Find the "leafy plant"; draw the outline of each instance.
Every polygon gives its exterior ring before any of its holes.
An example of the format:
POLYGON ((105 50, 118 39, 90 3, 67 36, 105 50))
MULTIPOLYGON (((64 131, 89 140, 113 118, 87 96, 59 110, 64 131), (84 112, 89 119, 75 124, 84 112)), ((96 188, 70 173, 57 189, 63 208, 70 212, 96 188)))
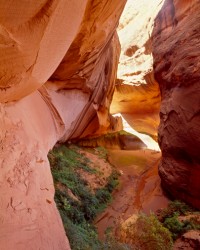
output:
POLYGON ((178 219, 178 214, 173 215, 172 217, 166 218, 163 224, 172 234, 173 241, 174 239, 175 241, 178 237, 179 236, 184 232, 184 223, 180 222, 178 219))
POLYGON ((114 170, 113 170, 111 174, 108 178, 107 184, 106 186, 106 190, 107 188, 109 192, 112 192, 119 184, 119 174, 120 176, 119 172, 118 172, 114 170))
POLYGON ((165 218, 167 218, 172 217, 178 213, 180 215, 185 215, 189 212, 195 211, 194 210, 194 209, 190 207, 190 206, 183 202, 178 200, 175 200, 170 202, 167 208, 161 210, 161 213, 159 215, 161 223, 162 222, 164 222, 165 218))
POLYGON ((177 200, 176 200, 169 203, 168 207, 162 210, 161 211, 159 215, 159 219, 163 224, 164 228, 165 227, 171 232, 173 240, 175 240, 183 234, 188 231, 193 229, 195 230, 199 230, 200 228, 200 223, 197 216, 192 216, 190 215, 195 213, 199 214, 200 213, 195 211, 195 210, 185 203, 181 201, 177 200), (179 216, 189 216, 187 217, 189 218, 180 220, 179 216))
POLYGON ((140 214, 136 222, 130 222, 122 229, 124 234, 126 235, 125 240, 125 242, 131 244, 132 248, 132 249, 143 250, 168 250, 172 249, 173 244, 170 232, 160 223, 156 216, 152 214, 149 216, 142 214, 140 214))
POLYGON ((200 223, 197 218, 198 217, 193 217, 189 219, 181 221, 180 221, 178 217, 178 213, 172 217, 166 218, 163 224, 172 234, 173 241, 174 240, 175 240, 183 234, 188 231, 193 229, 196 230, 200 230, 200 223))

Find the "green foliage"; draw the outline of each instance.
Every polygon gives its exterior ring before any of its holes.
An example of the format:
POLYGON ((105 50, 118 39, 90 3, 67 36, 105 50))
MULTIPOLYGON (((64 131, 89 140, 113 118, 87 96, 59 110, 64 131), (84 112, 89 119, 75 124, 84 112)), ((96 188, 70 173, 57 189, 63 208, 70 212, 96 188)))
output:
POLYGON ((85 222, 85 221, 81 223, 73 223, 65 213, 61 210, 60 209, 60 213, 63 221, 64 227, 70 243, 71 249, 78 250, 89 249, 87 250, 96 249, 100 249, 101 245, 101 243, 98 239, 98 236, 94 227, 93 228, 91 224, 85 222))
POLYGON ((97 213, 99 213, 103 211, 105 209, 106 205, 112 201, 112 191, 118 186, 119 182, 118 177, 119 179, 119 173, 117 171, 113 171, 111 175, 108 177, 106 186, 102 188, 96 190, 96 194, 95 195, 99 202, 99 205, 97 213))
MULTIPOLYGON (((82 179, 78 171, 80 169, 89 172, 94 173, 94 170, 90 168, 88 159, 84 155, 80 153, 80 148, 72 146, 68 147, 63 145, 53 149, 48 155, 55 184, 55 201, 61 215, 66 232, 70 242, 71 247, 73 250, 102 249, 108 249, 108 242, 103 243, 98 240, 96 229, 91 224, 91 223, 99 212, 101 212, 112 199, 111 193, 118 183, 118 173, 115 171, 108 177, 106 186, 97 190, 94 194, 88 187, 86 181, 82 179), (68 191, 69 189, 77 199, 70 196, 68 191)), ((103 148, 96 148, 101 157, 105 159, 107 156, 107 151, 103 148)), ((110 242, 109 246, 115 243, 110 242)))
POLYGON ((109 227, 105 230, 104 234, 106 238, 105 242, 104 242, 102 250, 128 250, 132 249, 130 245, 117 241, 115 237, 113 235, 113 229, 112 227, 109 227))
POLYGON ((178 214, 176 214, 172 217, 166 218, 163 224, 172 234, 173 241, 174 240, 176 240, 184 231, 184 223, 180 222, 178 219, 178 214))
POLYGON ((173 216, 173 217, 166 218, 163 224, 167 229, 171 232, 173 240, 175 240, 183 234, 188 231, 193 229, 196 230, 200 230, 200 224, 197 218, 198 217, 193 217, 189 219, 181 221, 180 221, 178 217, 178 213, 174 215, 173 216))
POLYGON ((48 156, 50 163, 52 169, 59 169, 59 170, 63 167, 67 166, 76 169, 82 169, 86 171, 91 173, 95 173, 97 171, 89 167, 90 160, 80 153, 80 148, 76 146, 67 147, 63 145, 62 145, 55 148, 50 152, 49 152, 48 156))
POLYGON ((165 227, 171 232, 173 240, 175 240, 183 234, 191 229, 198 230, 200 229, 200 224, 198 220, 197 216, 190 216, 192 212, 193 214, 195 210, 188 205, 178 200, 176 200, 169 203, 168 207, 162 210, 159 216, 160 221, 163 222, 164 227, 165 227), (187 214, 189 219, 180 221, 179 216, 187 216, 187 214))
POLYGON ((168 250, 172 249, 173 244, 170 232, 160 223, 156 216, 152 214, 149 216, 142 214, 140 214, 136 222, 129 222, 125 230, 126 236, 127 239, 131 241, 131 245, 133 249, 142 250, 168 250))
POLYGON ((100 158, 105 159, 107 159, 108 153, 107 149, 106 148, 99 146, 101 147, 97 147, 96 150, 100 158))
POLYGON ((101 248, 98 249, 100 250, 130 250, 132 249, 128 244, 122 243, 118 241, 113 237, 108 237, 110 238, 107 238, 105 242, 102 244, 101 248))
POLYGON ((200 221, 198 216, 193 216, 195 217, 191 217, 189 221, 191 229, 198 230, 200 230, 200 221))
POLYGON ((160 216, 160 219, 163 223, 166 217, 167 218, 172 217, 178 213, 180 215, 185 215, 189 212, 195 211, 192 209, 194 208, 192 208, 185 203, 181 201, 177 200, 174 200, 169 203, 168 207, 162 210, 159 216, 160 216))
POLYGON ((114 170, 110 176, 108 178, 107 184, 105 188, 108 189, 109 192, 112 192, 119 184, 119 172, 118 172, 114 170))
POLYGON ((105 188, 101 188, 103 189, 98 189, 96 192, 96 196, 100 203, 106 203, 110 201, 112 196, 111 195, 109 191, 105 188))
MULTIPOLYGON (((63 145, 53 149, 48 155, 51 166, 56 189, 55 196, 56 203, 61 215, 66 232, 73 250, 104 250, 108 249, 123 250, 130 249, 128 245, 117 242, 111 235, 107 238, 105 242, 99 242, 96 230, 91 223, 99 212, 103 210, 112 199, 112 192, 117 187, 119 174, 115 171, 108 177, 106 186, 98 189, 94 192, 90 190, 85 180, 81 178, 80 171, 81 169, 90 173, 98 173, 98 171, 90 167, 90 160, 82 154, 79 147, 72 146, 68 147, 63 145)), ((131 249, 137 250, 168 250, 172 249, 172 242, 171 235, 174 240, 181 235, 189 230, 194 229, 200 230, 200 225, 198 217, 193 216, 186 220, 180 221, 178 215, 187 215, 195 211, 184 203, 179 201, 174 201, 169 204, 168 208, 162 210, 159 216, 163 226, 152 213, 150 216, 140 215, 136 223, 129 225, 126 233, 133 243, 131 249)), ((106 149, 102 147, 98 147, 96 151, 101 158, 106 159, 107 155, 106 149)))

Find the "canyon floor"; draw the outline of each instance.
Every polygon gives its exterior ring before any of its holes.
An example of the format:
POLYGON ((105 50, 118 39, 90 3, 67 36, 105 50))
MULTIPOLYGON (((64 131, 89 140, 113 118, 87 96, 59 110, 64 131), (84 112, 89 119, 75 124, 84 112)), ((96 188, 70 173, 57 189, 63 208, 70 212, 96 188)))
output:
POLYGON ((152 211, 153 212, 159 209, 167 206, 169 200, 164 194, 161 188, 160 183, 160 179, 158 175, 158 166, 160 159, 162 153, 146 149, 144 150, 108 150, 108 157, 109 161, 121 174, 119 181, 120 183, 117 189, 114 191, 112 203, 107 207, 103 213, 98 216, 94 223, 97 228, 100 239, 103 239, 105 233, 107 229, 112 229, 115 233, 119 224, 120 224, 131 216, 140 212, 144 212, 148 214, 152 211))
POLYGON ((49 154, 49 159, 53 174, 56 193, 55 194, 55 200, 61 216, 65 230, 70 242, 71 249, 75 250, 90 249, 105 249, 109 246, 114 247, 109 249, 115 249, 115 246, 122 247, 118 249, 127 249, 123 244, 129 244, 126 247, 131 247, 131 245, 142 247, 141 249, 163 249, 167 250, 172 249, 173 244, 172 239, 174 240, 174 250, 185 249, 199 249, 200 239, 200 219, 199 212, 178 201, 170 201, 165 195, 161 187, 160 178, 158 174, 158 167, 161 157, 161 153, 157 151, 147 149, 133 150, 109 150, 102 147, 91 148, 81 147, 74 145, 57 145, 49 154), (130 232, 139 225, 133 223, 142 223, 133 235, 129 233, 129 228, 131 228, 130 232), (149 240, 141 239, 143 232, 149 240), (150 234, 153 227, 156 234, 150 234), (150 241, 154 242, 152 246, 148 245, 150 241), (156 216, 150 213, 152 212, 158 215, 156 216), (112 241, 113 235, 116 239, 112 241))

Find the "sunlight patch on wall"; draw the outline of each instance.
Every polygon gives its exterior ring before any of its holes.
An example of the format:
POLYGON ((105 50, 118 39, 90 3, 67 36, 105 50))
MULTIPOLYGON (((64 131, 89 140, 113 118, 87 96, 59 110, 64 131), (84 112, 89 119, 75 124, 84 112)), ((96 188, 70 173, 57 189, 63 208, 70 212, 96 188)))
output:
POLYGON ((146 145, 148 149, 154 150, 156 151, 160 151, 160 149, 158 143, 155 141, 149 136, 145 134, 140 133, 133 129, 123 117, 120 113, 114 115, 112 116, 117 116, 122 118, 123 128, 123 130, 136 136, 142 140, 146 145))
POLYGON ((128 0, 125 7, 119 22, 118 30, 118 34, 121 46, 121 52, 118 69, 117 78, 123 81, 124 84, 137 85, 146 84, 145 76, 153 70, 153 61, 151 45, 151 36, 153 29, 154 25, 154 21, 164 2, 163 0, 155 0, 151 1, 147 0, 128 0))

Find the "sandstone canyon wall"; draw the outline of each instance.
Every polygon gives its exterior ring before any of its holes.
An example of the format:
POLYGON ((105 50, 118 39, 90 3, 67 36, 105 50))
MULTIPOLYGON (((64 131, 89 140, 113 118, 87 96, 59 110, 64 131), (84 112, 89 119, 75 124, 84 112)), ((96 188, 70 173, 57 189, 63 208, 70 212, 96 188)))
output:
POLYGON ((0 98, 0 190, 0 250, 49 249, 59 250, 70 249, 63 227, 54 202, 54 189, 47 154, 57 141, 64 141, 71 138, 82 137, 94 133, 100 133, 109 128, 115 128, 115 122, 109 117, 109 107, 114 89, 114 83, 120 48, 116 32, 118 21, 126 1, 118 0, 113 1, 101 0, 85 0, 81 1, 55 0, 22 1, 2 0, 0 4, 0 98))
POLYGON ((153 50, 155 77, 159 84, 162 98, 160 116, 161 121, 159 129, 159 141, 162 152, 162 159, 159 170, 163 185, 174 197, 185 200, 200 209, 200 156, 199 152, 200 146, 200 67, 199 59, 200 49, 200 2, 196 0, 189 1, 185 0, 166 0, 162 9, 156 19, 153 37, 153 50))
POLYGON ((152 1, 146 0, 128 0, 123 13, 120 19, 118 30, 119 37, 122 49, 119 62, 117 77, 116 88, 111 107, 111 113, 122 113, 123 116, 129 123, 135 129, 140 132, 147 133, 156 139, 157 137, 157 130, 159 122, 160 96, 159 85, 154 79, 153 66, 152 47, 151 43, 154 20, 163 4, 163 0, 156 0, 152 1))

